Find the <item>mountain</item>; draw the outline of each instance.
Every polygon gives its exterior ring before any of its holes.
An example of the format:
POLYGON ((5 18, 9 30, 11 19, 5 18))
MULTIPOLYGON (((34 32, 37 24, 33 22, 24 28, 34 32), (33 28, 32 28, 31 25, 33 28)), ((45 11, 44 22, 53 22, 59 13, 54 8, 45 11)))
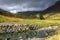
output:
POLYGON ((0 15, 9 16, 13 17, 11 16, 15 15, 11 13, 2 9, 0 9, 0 15))
POLYGON ((59 1, 55 3, 56 4, 52 6, 43 11, 45 13, 46 17, 46 19, 51 19, 52 21, 52 19, 56 20, 60 20, 60 1, 59 1))
POLYGON ((52 12, 59 12, 60 10, 60 1, 58 1, 52 6, 51 6, 45 10, 43 11, 31 11, 19 12, 17 13, 41 13, 52 12))
POLYGON ((9 12, 4 10, 0 9, 0 15, 8 16, 13 17, 26 18, 30 18, 28 17, 32 18, 36 18, 36 15, 39 14, 46 14, 47 12, 48 16, 54 16, 49 14, 52 14, 50 13, 54 14, 59 12, 60 14, 60 1, 59 1, 55 3, 56 4, 52 6, 43 11, 31 11, 19 12, 15 14, 9 12))
POLYGON ((55 3, 56 4, 52 6, 43 11, 43 12, 48 13, 55 12, 53 13, 58 12, 60 12, 60 1, 59 1, 55 3))

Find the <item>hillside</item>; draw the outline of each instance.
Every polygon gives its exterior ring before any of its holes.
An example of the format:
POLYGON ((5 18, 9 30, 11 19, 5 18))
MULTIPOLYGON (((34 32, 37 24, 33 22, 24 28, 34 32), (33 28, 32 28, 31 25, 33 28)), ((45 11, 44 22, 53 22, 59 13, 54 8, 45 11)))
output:
POLYGON ((52 6, 43 11, 43 12, 48 13, 52 13, 50 12, 55 13, 59 12, 60 14, 60 1, 57 2, 52 6))
POLYGON ((14 14, 9 12, 2 9, 0 9, 0 15, 12 17, 14 17, 14 14))
POLYGON ((15 14, 8 12, 4 10, 0 9, 0 15, 12 17, 14 17, 26 19, 39 19, 39 17, 36 17, 40 15, 40 14, 44 14, 43 15, 45 19, 47 19, 51 20, 49 19, 54 20, 60 20, 60 15, 59 17, 60 13, 60 1, 59 1, 55 3, 56 4, 52 6, 43 11, 29 11, 23 12, 19 12, 15 14))
MULTIPOLYGON (((42 15, 42 12, 46 22, 47 19, 48 20, 58 20, 56 21, 60 20, 60 1, 59 1, 57 2, 56 3, 56 4, 43 11, 44 12, 38 11, 33 11, 29 12, 31 11, 25 12, 21 12, 14 14, 1 9, 0 10, 0 22, 20 22, 23 17, 22 23, 23 22, 24 23, 28 18, 29 23, 30 21, 31 20, 35 19, 33 20, 37 19, 39 22, 39 18, 35 18, 38 16, 39 16, 40 12, 42 15), (32 19, 30 19, 31 17, 32 19), (37 16, 37 14, 38 14, 38 15, 37 16), (26 20, 26 18, 27 18, 27 19, 26 20)), ((41 21, 41 20, 40 19, 40 21, 41 21)), ((31 23, 32 23, 32 22, 31 21, 31 23)))
MULTIPOLYGON (((57 2, 52 6, 43 11, 32 11, 20 12, 16 13, 19 15, 23 15, 21 16, 20 17, 24 18, 22 16, 27 17, 25 18, 30 17, 31 18, 32 17, 33 18, 37 18, 36 15, 39 14, 43 14, 45 19, 51 19, 51 21, 54 17, 57 21, 57 19, 60 19, 60 15, 59 17, 60 13, 60 1, 57 2), (35 17, 33 17, 33 16, 34 16, 35 17)), ((38 15, 38 16, 39 16, 40 15, 38 15)))
POLYGON ((0 23, 3 22, 19 22, 23 20, 23 19, 11 17, 4 16, 0 15, 0 23))
POLYGON ((59 1, 57 2, 56 3, 56 4, 52 6, 45 10, 44 11, 46 18, 46 19, 50 19, 53 20, 51 19, 60 20, 60 1, 59 1))

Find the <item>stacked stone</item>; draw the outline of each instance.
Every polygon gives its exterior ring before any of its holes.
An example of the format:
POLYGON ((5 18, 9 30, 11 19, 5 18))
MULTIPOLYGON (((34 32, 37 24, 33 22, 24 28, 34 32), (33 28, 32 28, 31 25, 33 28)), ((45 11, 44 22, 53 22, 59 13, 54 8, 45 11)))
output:
POLYGON ((27 30, 38 30, 40 26, 39 25, 29 24, 31 25, 27 24, 8 24, 6 25, 0 25, 0 33, 5 33, 9 32, 7 33, 12 32, 23 32, 27 30))
POLYGON ((31 24, 33 25, 29 25, 29 29, 32 30, 37 30, 41 27, 38 25, 37 25, 31 24))

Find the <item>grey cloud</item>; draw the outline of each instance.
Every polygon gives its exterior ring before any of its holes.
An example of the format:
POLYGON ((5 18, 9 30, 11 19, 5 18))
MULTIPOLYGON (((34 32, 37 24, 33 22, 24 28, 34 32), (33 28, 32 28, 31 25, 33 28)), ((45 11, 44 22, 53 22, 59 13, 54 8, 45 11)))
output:
POLYGON ((16 12, 21 11, 36 11, 40 10, 40 11, 44 10, 49 7, 55 4, 56 1, 59 1, 57 0, 0 0, 0 8, 5 9, 3 10, 14 11, 18 11, 16 12))

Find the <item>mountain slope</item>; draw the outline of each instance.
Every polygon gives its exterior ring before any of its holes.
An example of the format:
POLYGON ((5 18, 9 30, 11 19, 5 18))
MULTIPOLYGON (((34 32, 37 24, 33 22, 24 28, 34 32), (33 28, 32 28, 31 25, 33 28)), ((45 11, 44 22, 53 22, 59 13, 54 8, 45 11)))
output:
POLYGON ((9 12, 2 9, 0 9, 0 15, 12 17, 14 16, 14 14, 9 12))
POLYGON ((52 6, 43 11, 44 12, 49 12, 47 13, 56 12, 60 12, 60 1, 59 1, 55 3, 56 4, 52 6))
POLYGON ((51 19, 52 21, 52 19, 56 20, 60 20, 60 1, 56 2, 56 4, 50 7, 43 12, 47 15, 45 15, 46 17, 46 19, 51 19))
POLYGON ((29 18, 35 19, 33 18, 37 18, 37 16, 35 15, 39 14, 37 15, 42 14, 43 14, 45 19, 47 19, 51 20, 49 19, 54 20, 60 20, 60 1, 59 1, 57 2, 56 3, 56 4, 43 11, 31 11, 23 12, 19 12, 15 14, 8 12, 4 10, 0 9, 0 15, 1 15, 12 17, 23 18, 27 19, 26 18, 30 19, 29 18))

